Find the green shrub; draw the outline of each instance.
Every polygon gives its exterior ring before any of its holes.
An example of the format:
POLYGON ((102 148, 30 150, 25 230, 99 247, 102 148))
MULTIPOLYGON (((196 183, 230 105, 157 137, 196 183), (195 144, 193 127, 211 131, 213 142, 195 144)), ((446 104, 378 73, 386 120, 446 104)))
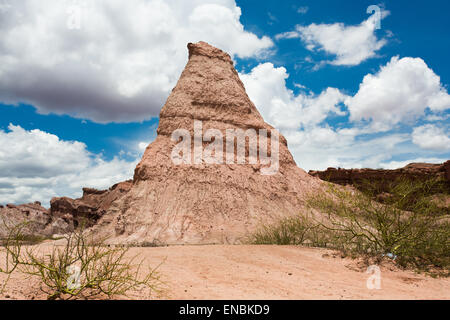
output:
POLYGON ((403 176, 391 181, 381 180, 377 182, 372 182, 367 179, 355 184, 355 187, 369 197, 378 201, 389 205, 393 205, 403 210, 420 212, 427 211, 431 211, 435 214, 450 215, 450 207, 438 206, 436 202, 431 199, 442 199, 450 196, 450 183, 446 180, 442 178, 433 178, 426 180, 414 179, 403 176))
POLYGON ((151 291, 156 290, 159 282, 159 277, 155 269, 150 268, 141 275, 141 271, 144 261, 138 261, 136 257, 127 257, 129 248, 125 246, 113 246, 107 245, 102 241, 91 241, 81 229, 65 237, 63 246, 53 245, 51 253, 46 253, 44 247, 34 246, 24 247, 21 241, 20 228, 14 227, 10 233, 10 237, 4 244, 6 252, 6 268, 0 271, 6 273, 10 276, 13 271, 18 270, 26 274, 39 279, 41 284, 41 290, 47 294, 48 299, 83 299, 107 297, 124 296, 132 289, 146 289, 151 291))
POLYGON ((297 217, 291 217, 283 219, 279 224, 264 226, 252 236, 252 242, 255 244, 266 244, 289 245, 295 245, 304 244, 307 238, 309 239, 314 227, 306 217, 299 216, 297 217))
POLYGON ((436 211, 436 207, 431 201, 426 190, 434 185, 432 180, 421 183, 401 180, 392 184, 389 195, 382 204, 373 200, 375 196, 366 191, 362 193, 351 189, 329 184, 326 192, 312 196, 307 200, 309 211, 317 211, 325 215, 322 220, 313 219, 311 214, 288 218, 272 226, 264 227, 252 236, 251 241, 258 244, 307 245, 337 249, 353 256, 366 256, 379 258, 387 254, 392 254, 399 266, 410 267, 449 276, 450 254, 450 217, 436 211))

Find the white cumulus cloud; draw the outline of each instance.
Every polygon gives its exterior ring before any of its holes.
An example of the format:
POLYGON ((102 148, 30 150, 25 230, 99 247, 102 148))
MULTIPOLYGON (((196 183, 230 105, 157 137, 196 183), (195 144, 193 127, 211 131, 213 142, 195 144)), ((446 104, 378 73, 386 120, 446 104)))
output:
MULTIPOLYGON (((287 39, 300 38, 305 44, 307 49, 311 51, 322 51, 328 54, 334 55, 336 58, 328 63, 341 66, 355 66, 368 59, 376 56, 377 52, 387 43, 386 39, 378 39, 375 33, 376 27, 376 16, 372 15, 360 24, 355 26, 348 26, 342 23, 326 24, 311 24, 306 26, 296 25, 295 30, 276 35, 276 39, 287 39)), ((390 13, 385 10, 381 12, 381 18, 385 17, 390 13)))
POLYGON ((169 1, 155 0, 127 0, 59 1, 19 0, 13 2, 9 11, 0 17, 0 102, 13 104, 24 102, 36 106, 41 113, 67 114, 100 122, 118 122, 141 121, 158 115, 161 107, 177 80, 187 60, 187 46, 188 42, 206 41, 238 57, 256 57, 266 54, 273 44, 270 38, 257 36, 245 30, 240 21, 241 11, 234 0, 173 0, 169 1))
POLYGON ((350 120, 354 121, 365 120, 372 120, 372 125, 375 130, 381 131, 388 130, 397 123, 412 121, 423 115, 427 107, 434 111, 442 111, 450 108, 450 96, 440 81, 440 77, 433 72, 421 58, 416 58, 406 57, 401 59, 398 57, 393 57, 389 63, 381 68, 379 72, 375 74, 369 74, 365 76, 356 95, 347 99, 346 104, 347 104, 351 115, 350 120))
POLYGON ((280 129, 296 129, 311 126, 322 122, 330 115, 345 115, 338 105, 343 102, 347 96, 343 94, 337 89, 333 88, 329 88, 323 91, 320 95, 308 94, 304 94, 294 95, 293 91, 287 88, 285 80, 289 77, 287 70, 283 67, 276 68, 272 63, 263 63, 252 69, 250 73, 246 74, 240 74, 240 77, 244 83, 248 94, 259 110, 266 121, 280 129))
POLYGON ((266 121, 280 130, 285 136, 289 144, 289 148, 300 167, 307 170, 312 169, 325 169, 330 166, 357 167, 378 167, 381 162, 390 159, 392 154, 401 150, 398 145, 408 140, 409 136, 404 134, 392 134, 388 136, 373 138, 363 139, 359 137, 366 133, 367 129, 354 126, 350 128, 333 128, 326 122, 333 117, 348 115, 342 104, 348 97, 336 88, 328 88, 318 95, 301 93, 297 95, 286 87, 286 80, 289 76, 285 68, 281 67, 277 68, 271 63, 265 63, 257 66, 248 73, 240 75, 250 99, 254 102, 266 121))
MULTIPOLYGON (((399 166, 405 162, 396 159, 409 157, 410 161, 425 159, 435 162, 437 158, 424 153, 422 149, 449 151, 450 144, 443 130, 433 126, 417 127, 412 135, 392 127, 393 123, 406 123, 416 109, 421 110, 417 115, 423 114, 428 101, 439 101, 429 97, 442 97, 443 89, 438 77, 419 59, 406 58, 406 64, 395 65, 400 60, 396 57, 376 75, 367 75, 360 87, 360 91, 353 97, 347 95, 335 88, 327 88, 319 94, 305 93, 303 90, 296 94, 286 86, 286 80, 289 76, 286 69, 269 63, 260 64, 247 73, 240 76, 246 88, 247 93, 267 122, 279 129, 286 136, 291 151, 299 166, 307 170, 334 167, 360 168, 364 167, 375 168, 399 166), (405 80, 400 76, 392 80, 390 76, 385 76, 384 70, 390 68, 394 63, 394 73, 406 72, 405 80), (411 66, 409 61, 413 61, 413 75, 422 75, 408 82, 410 76, 407 71, 411 66), (372 94, 376 96, 372 99, 364 99, 362 93, 372 94), (378 128, 371 122, 357 121, 369 118, 374 120, 378 128), (376 85, 366 80, 377 78, 376 85), (426 84, 429 80, 432 84, 430 89, 426 84), (367 90, 367 84, 372 86, 372 90, 367 90), (380 128, 384 129, 384 133, 378 134, 380 128), (396 97, 396 88, 400 94, 396 97)), ((306 89, 300 84, 296 84, 299 88, 306 89)))
POLYGON ((75 141, 67 141, 61 140, 55 135, 36 129, 28 131, 20 127, 10 124, 7 131, 0 130, 0 185, 0 203, 21 203, 35 201, 41 201, 44 205, 48 205, 50 199, 55 196, 62 196, 77 197, 81 196, 81 187, 107 188, 115 183, 132 178, 137 161, 127 161, 117 158, 107 161, 98 155, 91 154, 86 148, 86 144, 75 141))
POLYGON ((450 150, 450 138, 448 132, 446 133, 444 129, 431 124, 426 125, 414 128, 412 135, 412 139, 413 143, 424 149, 436 151, 445 152, 450 150))

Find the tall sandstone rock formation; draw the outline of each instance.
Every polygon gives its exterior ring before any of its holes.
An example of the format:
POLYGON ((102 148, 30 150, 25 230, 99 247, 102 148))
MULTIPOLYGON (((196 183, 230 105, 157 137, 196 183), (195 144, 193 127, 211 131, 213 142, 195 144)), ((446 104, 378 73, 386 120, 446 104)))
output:
MULTIPOLYGON (((279 135, 279 169, 274 175, 263 175, 265 164, 208 164, 203 161, 198 164, 175 164, 172 160, 172 152, 179 141, 172 140, 172 133, 178 129, 187 129, 194 140, 194 121, 202 121, 202 135, 209 129, 218 129, 225 135, 227 129, 264 129, 271 131, 272 127, 266 124, 254 105, 250 100, 228 54, 204 42, 188 44, 189 60, 180 78, 161 111, 156 140, 149 145, 135 171, 132 187, 128 193, 114 202, 92 230, 97 234, 107 236, 117 243, 132 243, 153 242, 175 244, 239 243, 251 232, 262 225, 284 216, 300 213, 304 207, 303 199, 307 193, 320 188, 320 179, 312 177, 297 166, 288 150, 286 139, 279 135)), ((202 142, 204 148, 208 142, 202 142)))

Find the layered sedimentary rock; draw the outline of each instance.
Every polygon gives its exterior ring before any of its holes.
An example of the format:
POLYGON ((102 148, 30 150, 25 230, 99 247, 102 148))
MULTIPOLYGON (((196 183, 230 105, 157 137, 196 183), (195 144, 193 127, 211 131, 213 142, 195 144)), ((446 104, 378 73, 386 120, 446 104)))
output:
POLYGON ((161 110, 157 138, 147 148, 140 163, 136 167, 132 187, 126 195, 112 203, 108 211, 93 229, 95 233, 112 237, 116 242, 135 243, 152 241, 169 244, 184 243, 237 243, 261 225, 283 216, 302 212, 304 195, 321 187, 320 180, 312 177, 297 166, 288 150, 286 139, 282 136, 276 141, 277 132, 265 122, 249 98, 228 54, 204 42, 188 44, 189 60, 178 82, 161 110), (228 130, 253 130, 259 135, 256 148, 248 135, 245 139, 245 164, 238 163, 238 140, 227 143, 228 130), (190 138, 187 144, 192 149, 173 154, 187 134, 190 138), (222 149, 209 148, 220 139, 224 140, 222 149), (214 156, 212 161, 205 156, 210 149, 214 156), (263 140, 263 132, 267 132, 268 140, 263 140), (186 135, 180 141, 180 131, 186 135), (266 151, 269 159, 262 157, 266 151))
POLYGON ((112 187, 106 190, 100 190, 89 188, 83 188, 83 196, 77 199, 73 199, 66 197, 53 198, 50 203, 51 206, 49 211, 51 216, 54 218, 61 218, 69 225, 72 230, 80 226, 89 227, 95 224, 107 211, 111 205, 112 202, 120 198, 130 190, 133 181, 130 180, 113 185, 112 187))
POLYGON ((413 163, 409 164, 403 168, 391 170, 381 169, 353 169, 329 168, 324 171, 309 171, 310 175, 315 176, 327 181, 343 185, 359 185, 365 181, 370 181, 380 186, 386 185, 390 182, 394 181, 400 177, 404 178, 424 181, 433 178, 440 178, 446 180, 450 185, 450 160, 442 164, 413 163))
POLYGON ((67 197, 53 198, 50 203, 50 209, 43 208, 39 202, 27 204, 17 205, 9 204, 5 206, 0 206, 0 239, 5 238, 8 234, 8 227, 26 223, 25 227, 22 231, 23 235, 30 236, 49 237, 56 234, 65 234, 71 232, 76 228, 82 224, 86 227, 94 225, 108 210, 112 202, 120 198, 130 190, 132 183, 131 180, 116 184, 107 190, 99 190, 88 188, 83 188, 83 197, 76 199, 72 199, 67 197))
POLYGON ((9 204, 5 206, 0 206, 0 239, 8 237, 11 227, 23 224, 22 234, 26 236, 30 236, 49 237, 54 234, 60 233, 64 233, 68 231, 68 225, 61 219, 53 219, 48 210, 38 202, 33 203, 18 205, 9 204))

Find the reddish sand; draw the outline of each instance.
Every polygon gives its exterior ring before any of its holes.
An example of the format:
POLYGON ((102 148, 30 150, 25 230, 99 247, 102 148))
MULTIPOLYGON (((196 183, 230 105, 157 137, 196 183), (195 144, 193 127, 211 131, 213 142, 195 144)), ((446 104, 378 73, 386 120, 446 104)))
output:
MULTIPOLYGON (((381 290, 369 290, 366 285, 367 279, 370 275, 366 273, 366 268, 358 265, 357 261, 341 257, 332 251, 320 249, 289 246, 249 246, 243 245, 235 246, 218 245, 214 246, 179 246, 152 248, 131 248, 131 254, 139 253, 148 260, 150 265, 155 266, 164 261, 159 269, 165 288, 159 293, 150 297, 160 299, 450 299, 450 279, 437 279, 407 271, 398 270, 392 263, 381 267, 381 290)), ((25 281, 23 275, 15 274, 0 299, 41 299, 46 297, 39 292, 37 281, 33 279, 25 281)), ((150 298, 139 292, 132 292, 130 299, 150 298)), ((0 282, 4 283, 5 275, 0 275, 0 282)))

